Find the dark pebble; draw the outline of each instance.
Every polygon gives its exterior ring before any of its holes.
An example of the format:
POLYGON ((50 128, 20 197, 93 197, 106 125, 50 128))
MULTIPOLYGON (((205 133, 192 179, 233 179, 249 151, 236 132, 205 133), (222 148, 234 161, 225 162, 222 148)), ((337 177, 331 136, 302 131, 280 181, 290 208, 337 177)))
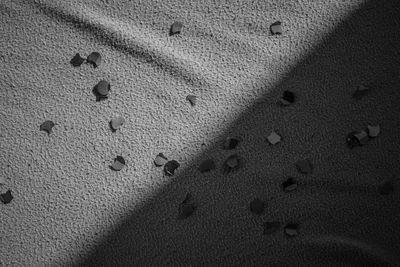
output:
POLYGON ((349 148, 354 148, 358 146, 361 146, 361 144, 358 139, 358 138, 354 135, 358 133, 356 131, 352 131, 354 132, 349 133, 346 138, 346 142, 349 148))
POLYGON ((180 218, 184 219, 187 218, 193 214, 195 210, 195 204, 193 203, 184 203, 180 205, 179 213, 180 217, 180 218))
POLYGON ((192 95, 188 95, 186 98, 187 102, 188 100, 189 102, 191 105, 191 106, 195 106, 196 104, 196 98, 197 100, 196 96, 192 95))
POLYGON ((85 60, 85 59, 81 57, 79 53, 75 53, 77 54, 72 58, 70 62, 74 67, 78 67, 78 66, 82 65, 82 64, 85 60))
POLYGON ((295 96, 293 92, 287 90, 283 92, 282 98, 286 101, 290 103, 294 103, 295 99, 295 96))
POLYGON ((298 234, 298 228, 300 226, 296 223, 289 223, 284 227, 285 233, 285 234, 291 237, 297 236, 298 234))
POLYGON ((169 176, 173 176, 175 171, 180 165, 176 160, 170 160, 172 161, 168 161, 164 166, 164 171, 165 175, 169 176))
POLYGON ((49 120, 48 120, 44 122, 40 125, 40 130, 43 131, 47 132, 49 135, 52 131, 52 129, 55 125, 54 122, 53 122, 49 120))
POLYGON ((9 189, 6 193, 0 194, 0 200, 5 204, 7 204, 11 202, 13 198, 13 197, 10 190, 9 189))
POLYGON ((287 180, 282 183, 282 187, 284 191, 289 192, 295 190, 297 187, 297 183, 295 179, 291 177, 290 176, 287 180))
POLYGON ((358 89, 354 92, 352 97, 358 100, 362 98, 368 94, 370 90, 366 87, 362 85, 360 85, 356 88, 358 89))
POLYGON ((386 181, 386 182, 380 185, 379 188, 379 193, 382 195, 388 195, 394 192, 395 188, 393 183, 389 181, 386 181))

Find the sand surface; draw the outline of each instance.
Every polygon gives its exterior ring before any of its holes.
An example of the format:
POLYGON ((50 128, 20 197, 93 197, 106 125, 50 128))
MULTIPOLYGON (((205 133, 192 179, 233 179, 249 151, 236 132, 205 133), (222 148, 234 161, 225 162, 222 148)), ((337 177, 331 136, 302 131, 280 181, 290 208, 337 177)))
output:
POLYGON ((229 1, 55 0, 1 0, 0 6, 0 175, 4 181, 0 186, 1 193, 11 190, 14 198, 10 204, 0 204, 0 266, 400 266, 400 104, 400 3, 396 0, 347 0, 229 1), (350 149, 346 146, 346 134, 379 123, 382 133, 362 147, 350 149), (181 163, 174 176, 167 176, 153 162, 158 152, 181 163), (78 52, 84 59, 94 50, 102 55, 102 64, 96 68, 86 63, 74 68, 69 61, 78 52), (177 221, 178 207, 190 191, 197 208, 189 218, 177 221), (97 103, 91 89, 102 79, 111 83, 109 98, 97 103), (232 153, 241 158, 240 169, 225 175, 221 166, 232 153), (292 90, 298 98, 291 106, 283 107, 276 104, 284 90, 292 90), (299 174, 294 163, 308 157, 315 166, 311 174, 299 174), (222 145, 226 136, 239 136, 242 141, 234 151, 223 150, 222 145), (249 204, 255 197, 265 201, 265 209, 259 216, 250 212, 249 204), (293 192, 284 192, 280 185, 289 176, 295 177, 299 184, 293 192), (283 226, 273 234, 263 235, 265 221, 280 221, 283 226), (352 94, 360 83, 371 89, 369 94, 360 100, 353 99, 352 94), (389 195, 379 195, 378 188, 385 180, 395 184, 395 190, 389 195), (217 168, 202 174, 198 169, 201 161, 212 158, 217 168), (291 222, 299 224, 298 236, 288 237, 282 227, 291 222), (115 133, 110 130, 108 121, 121 115, 126 121, 115 133), (122 156, 127 164, 120 172, 109 169, 116 156, 122 156), (282 21, 283 35, 270 35, 269 26, 276 21, 282 21), (184 23, 180 34, 168 36, 169 29, 174 20, 184 23), (265 139, 274 130, 283 138, 277 145, 270 145, 265 139), (56 123, 50 135, 38 128, 46 119, 56 123), (186 95, 197 95, 196 105, 191 107, 186 95))

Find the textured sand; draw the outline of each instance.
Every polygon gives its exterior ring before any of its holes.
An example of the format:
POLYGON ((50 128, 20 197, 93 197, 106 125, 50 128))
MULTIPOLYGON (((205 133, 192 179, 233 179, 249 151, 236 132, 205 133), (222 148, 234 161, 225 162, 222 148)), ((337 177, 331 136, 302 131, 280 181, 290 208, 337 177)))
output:
POLYGON ((319 1, 306 0, 270 1, 154 1, 2 0, 0 4, 0 175, 6 179, 1 191, 12 190, 15 199, 9 204, 0 206, 0 266, 369 266, 400 266, 400 203, 399 190, 388 196, 378 195, 378 185, 391 178, 399 189, 400 127, 400 5, 397 0, 319 1), (381 134, 363 147, 350 150, 345 145, 346 133, 366 128, 368 124, 381 126, 381 134), (282 229, 272 235, 263 235, 262 223, 267 220, 300 223, 299 236, 286 237, 282 229), (76 52, 85 57, 94 51, 100 52, 104 60, 96 70, 89 63, 75 69, 69 62, 76 52), (153 160, 159 152, 181 164, 173 177, 164 176, 161 169, 154 166, 153 160), (190 191, 199 208, 187 220, 176 220, 179 204, 183 200, 190 191), (244 166, 236 172, 224 176, 221 169, 224 160, 233 153, 240 155, 244 166), (91 89, 103 78, 112 84, 108 100, 97 103, 91 89), (299 98, 293 105, 283 108, 275 104, 284 90, 292 90, 299 98), (310 157, 314 165, 313 174, 298 174, 294 162, 310 157), (244 140, 233 152, 220 149, 227 135, 240 137, 244 140), (300 184, 294 192, 284 193, 279 186, 288 176, 296 177, 300 184), (372 92, 360 101, 350 98, 359 84, 371 85, 372 92), (267 206, 261 215, 250 214, 249 203, 255 198, 263 199, 267 206), (202 161, 209 158, 215 159, 218 168, 202 175, 197 168, 202 161), (125 158, 127 166, 118 173, 108 167, 119 154, 125 158), (109 120, 122 115, 126 123, 114 134, 109 128, 109 120), (282 20, 283 32, 282 36, 270 36, 269 24, 282 20), (38 129, 44 120, 53 120, 56 124, 50 136, 38 129), (174 21, 181 21, 184 26, 180 35, 168 36, 169 28, 174 21), (265 139, 274 130, 283 138, 273 147, 265 139), (193 108, 186 99, 189 94, 198 96, 193 108))

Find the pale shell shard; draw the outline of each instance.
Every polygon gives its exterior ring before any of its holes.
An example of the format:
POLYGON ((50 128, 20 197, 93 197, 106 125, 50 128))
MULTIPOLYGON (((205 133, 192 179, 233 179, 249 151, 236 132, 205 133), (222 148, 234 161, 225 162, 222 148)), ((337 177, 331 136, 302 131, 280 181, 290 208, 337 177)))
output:
POLYGON ((297 182, 294 178, 290 177, 282 183, 282 188, 285 192, 289 192, 294 191, 297 187, 298 186, 297 182))
POLYGON ((273 131, 267 138, 267 139, 270 144, 274 145, 280 142, 281 140, 281 136, 280 136, 275 132, 273 131))
POLYGON ((241 167, 241 159, 236 155, 230 155, 225 161, 223 165, 223 172, 226 173, 230 173, 237 170, 241 167))
POLYGON ((298 234, 298 224, 294 223, 288 223, 284 228, 285 234, 291 237, 297 236, 298 234))
POLYGON ((380 126, 378 125, 372 126, 368 125, 368 132, 369 136, 373 138, 373 137, 377 137, 380 133, 380 126))
POLYGON ((168 162, 168 159, 162 154, 164 153, 159 153, 156 157, 154 161, 154 164, 158 167, 160 167, 168 162))
POLYGON ((100 66, 102 60, 101 57, 100 53, 96 52, 92 52, 87 58, 86 60, 89 64, 90 63, 95 67, 93 68, 98 68, 96 67, 100 66))
POLYGON ((98 95, 103 97, 108 95, 109 92, 111 87, 110 84, 111 83, 106 82, 108 81, 102 80, 94 87, 95 94, 96 92, 98 95))
POLYGON ((116 171, 118 171, 122 170, 125 166, 125 161, 123 157, 121 156, 117 156, 114 161, 114 162, 111 166, 112 169, 116 171))
POLYGON ((120 117, 115 117, 111 119, 110 124, 111 127, 113 131, 115 131, 119 129, 125 122, 125 119, 124 118, 119 116, 120 117))
POLYGON ((170 36, 175 34, 179 34, 181 31, 183 27, 183 23, 179 22, 180 21, 176 21, 171 25, 170 32, 170 36))
POLYGON ((282 34, 282 23, 279 21, 275 21, 277 22, 272 23, 270 27, 270 30, 272 35, 278 35, 282 34))
POLYGON ((358 139, 358 140, 360 144, 360 145, 364 145, 368 142, 369 138, 369 136, 367 132, 363 130, 353 135, 358 139))
POLYGON ((192 105, 190 106, 195 106, 197 101, 197 97, 193 95, 188 95, 186 98, 187 101, 190 101, 188 102, 192 105))

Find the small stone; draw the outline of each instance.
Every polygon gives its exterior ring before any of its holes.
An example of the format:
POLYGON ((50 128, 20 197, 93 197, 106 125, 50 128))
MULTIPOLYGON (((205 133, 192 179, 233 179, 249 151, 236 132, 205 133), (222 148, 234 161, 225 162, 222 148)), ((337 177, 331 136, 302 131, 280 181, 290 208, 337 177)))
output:
POLYGON ((265 207, 264 202, 257 198, 250 202, 250 211, 253 213, 257 214, 261 214, 264 210, 265 207))
POLYGON ((281 138, 277 133, 273 131, 267 138, 267 140, 268 140, 270 144, 274 145, 280 142, 281 140, 281 138))
POLYGON ((188 218, 191 214, 192 215, 196 208, 196 207, 192 199, 192 195, 189 193, 188 192, 185 198, 182 202, 179 207, 179 218, 182 219, 188 218))
POLYGON ((355 134, 354 133, 354 138, 355 136, 358 140, 360 145, 364 145, 369 141, 369 137, 367 132, 363 130, 359 132, 355 134))
POLYGON ((272 23, 270 27, 270 30, 272 35, 278 35, 282 34, 282 23, 279 21, 275 21, 277 22, 272 23))
POLYGON ((295 96, 293 92, 287 90, 283 92, 282 98, 287 101, 287 102, 292 103, 295 101, 295 96))
POLYGON ((100 53, 96 52, 92 52, 87 58, 86 60, 89 64, 90 62, 94 67, 94 68, 98 67, 101 63, 101 57, 100 53))
POLYGON ((162 154, 164 153, 159 153, 156 157, 154 161, 154 164, 158 167, 162 166, 163 165, 168 162, 168 159, 162 154))
POLYGON ((295 102, 296 97, 293 92, 287 90, 285 91, 284 91, 280 100, 281 105, 286 106, 290 105, 295 102))
POLYGON ((298 235, 298 228, 300 226, 296 223, 288 223, 284 228, 285 234, 291 237, 293 237, 298 235))
POLYGON ((239 162, 237 157, 236 156, 232 156, 228 158, 226 162, 227 166, 231 168, 233 168, 237 167, 237 166, 239 162))
POLYGON ((295 179, 291 177, 290 176, 287 180, 282 183, 282 187, 285 192, 290 192, 296 189, 298 185, 295 179))
POLYGON ((78 66, 82 65, 82 64, 85 60, 85 59, 81 57, 79 53, 75 53, 77 54, 72 58, 70 62, 74 67, 78 67, 78 66))
POLYGON ((110 85, 107 81, 103 80, 101 80, 94 88, 95 93, 101 97, 106 97, 108 94, 110 90, 110 85))
POLYGON ((313 166, 310 160, 308 159, 304 159, 306 160, 300 160, 295 163, 297 170, 301 173, 306 174, 310 174, 312 172, 313 168, 313 166))
POLYGON ((180 214, 181 218, 187 218, 192 215, 195 210, 195 206, 194 203, 184 203, 186 204, 181 204, 180 209, 180 214))
POLYGON ((239 157, 240 156, 234 155, 230 155, 226 160, 223 165, 223 171, 225 174, 230 173, 239 169, 241 165, 241 161, 239 157))
POLYGON ((388 195, 394 192, 395 188, 393 183, 391 181, 387 181, 385 182, 379 186, 378 190, 381 195, 388 195))
POLYGON ((378 125, 372 126, 368 125, 368 135, 372 138, 377 137, 379 135, 380 131, 380 126, 378 125))
POLYGON ((199 169, 199 171, 202 173, 208 172, 216 168, 215 162, 211 159, 208 159, 204 161, 200 164, 199 169))
POLYGON ((354 134, 358 134, 356 133, 358 132, 354 131, 352 132, 347 135, 346 142, 349 147, 349 148, 353 148, 358 146, 362 146, 361 145, 358 138, 354 136, 356 135, 354 134))
POLYGON ((0 184, 5 184, 6 180, 4 176, 1 175, 0 178, 0 184))
POLYGON ((353 94, 353 98, 360 99, 366 95, 368 94, 369 90, 369 88, 363 85, 359 85, 357 88, 357 89, 353 94))
POLYGON ((40 130, 43 131, 47 132, 49 135, 52 131, 52 129, 55 125, 54 122, 53 122, 49 120, 48 120, 44 122, 40 125, 40 130))
POLYGON ((9 189, 6 193, 0 194, 0 200, 5 204, 7 204, 11 202, 13 198, 13 197, 10 190, 9 189))
POLYGON ((110 124, 111 129, 114 131, 118 130, 125 122, 125 119, 124 118, 119 116, 120 117, 115 117, 111 119, 110 124))
POLYGON ((186 98, 186 100, 190 102, 191 106, 195 106, 196 104, 196 96, 192 95, 188 95, 186 98))
POLYGON ((263 223, 263 227, 264 229, 263 234, 266 235, 268 235, 277 232, 281 226, 282 225, 281 222, 277 221, 267 221, 263 223))
POLYGON ((168 161, 164 166, 164 169, 165 175, 169 176, 173 176, 175 171, 180 165, 176 160, 170 160, 172 161, 168 161))
POLYGON ((125 161, 123 157, 121 156, 117 156, 114 161, 114 162, 111 167, 114 171, 118 171, 122 170, 125 165, 125 161))
POLYGON ((179 34, 181 32, 183 25, 181 22, 176 21, 171 25, 170 32, 170 36, 175 34, 179 34))
POLYGON ((237 147, 241 140, 239 138, 235 138, 227 137, 225 140, 223 147, 224 149, 229 150, 235 149, 237 147))

